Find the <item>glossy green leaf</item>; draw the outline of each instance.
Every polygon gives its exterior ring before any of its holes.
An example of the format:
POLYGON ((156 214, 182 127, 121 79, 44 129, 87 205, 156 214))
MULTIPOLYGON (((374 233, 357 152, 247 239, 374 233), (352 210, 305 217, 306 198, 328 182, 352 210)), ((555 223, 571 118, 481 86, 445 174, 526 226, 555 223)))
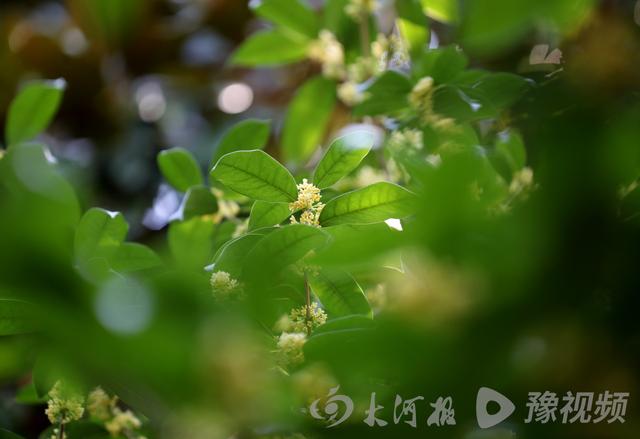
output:
POLYGON ((336 87, 333 81, 317 76, 307 81, 298 91, 289 107, 283 127, 282 146, 285 158, 292 161, 301 162, 307 160, 320 144, 325 133, 336 103, 336 87))
POLYGON ((218 210, 218 204, 217 199, 208 187, 204 186, 193 186, 188 191, 183 202, 182 219, 186 220, 196 216, 215 214, 218 210))
POLYGON ((249 3, 252 10, 258 15, 290 31, 312 38, 317 36, 319 29, 319 21, 316 15, 303 0, 253 0, 249 3))
POLYGON ((12 102, 9 109, 6 125, 6 141, 9 146, 17 144, 31 139, 46 129, 56 113, 61 102, 66 83, 62 78, 51 81, 38 81, 27 84, 18 94, 12 102))
POLYGON ((267 233, 249 233, 229 241, 219 249, 214 258, 214 262, 213 271, 225 271, 229 273, 234 277, 240 277, 245 266, 245 262, 250 252, 265 235, 267 233))
POLYGON ((186 221, 177 221, 170 224, 168 232, 168 241, 169 247, 174 258, 178 264, 184 267, 197 270, 203 269, 209 262, 213 253, 213 244, 215 224, 209 218, 203 217, 194 217, 186 221))
POLYGON ((314 293, 320 300, 329 317, 338 317, 356 314, 371 315, 372 311, 361 287, 348 273, 336 270, 332 271, 323 270, 316 275, 309 277, 309 282, 314 293))
POLYGON ((402 74, 394 71, 387 71, 380 76, 366 91, 368 96, 365 101, 357 105, 354 109, 354 114, 358 116, 371 115, 394 115, 400 112, 406 111, 408 105, 408 95, 411 91, 413 87, 408 78, 402 74))
POLYGON ((232 190, 257 200, 276 202, 289 202, 297 199, 297 187, 294 179, 287 169, 266 153, 260 150, 253 150, 249 151, 239 151, 227 154, 218 161, 211 171, 211 176, 232 190))
POLYGON ((252 207, 249 219, 249 230, 254 230, 263 227, 271 227, 281 223, 285 220, 290 217, 291 213, 287 203, 273 203, 261 201, 256 201, 252 207))
POLYGON ((272 66, 290 63, 305 59, 307 55, 309 40, 305 38, 297 38, 282 31, 277 29, 271 29, 257 32, 247 39, 234 53, 231 58, 230 63, 234 65, 249 67, 262 66, 272 66))
POLYGON ((334 140, 321 160, 316 167, 313 178, 313 184, 322 189, 331 186, 358 167, 360 163, 369 152, 373 146, 374 138, 373 134, 367 131, 362 130, 350 133, 334 140))
POLYGON ((92 208, 84 214, 79 223, 76 230, 74 243, 76 260, 84 264, 89 260, 95 258, 100 258, 109 259, 118 249, 126 237, 128 230, 128 225, 122 214, 118 212, 112 212, 99 208, 92 208))
POLYGON ((266 146, 270 133, 270 121, 266 120, 248 119, 233 125, 222 137, 216 148, 213 159, 214 164, 219 158, 228 153, 240 150, 262 149, 266 146))
POLYGON ((0 336, 21 334, 33 332, 35 327, 32 315, 31 304, 23 301, 11 299, 0 299, 0 336))
POLYGON ((319 249, 327 243, 329 236, 319 228, 298 224, 282 227, 265 236, 253 249, 250 253, 248 260, 251 270, 261 272, 262 276, 274 273, 299 260, 312 250, 319 249))
POLYGON ((160 266, 162 262, 158 255, 147 246, 137 243, 122 243, 117 250, 112 258, 111 267, 112 265, 113 270, 124 273, 148 269, 160 266))
POLYGON ((390 218, 403 218, 412 214, 415 210, 416 196, 411 192, 404 188, 394 184, 385 182, 380 182, 367 187, 343 194, 329 201, 324 208, 320 217, 320 223, 324 226, 331 226, 341 224, 370 224, 384 221, 390 218))
POLYGON ((497 117, 499 114, 499 109, 482 93, 470 87, 461 87, 450 85, 446 85, 438 88, 433 95, 433 108, 436 113, 442 116, 453 118, 460 122, 468 122, 497 117))
POLYGON ((515 74, 505 73, 486 74, 472 85, 474 91, 483 94, 496 108, 504 108, 509 106, 516 102, 525 92, 530 86, 529 82, 524 78, 515 74))
POLYGON ((426 50, 417 60, 413 72, 415 79, 431 76, 436 84, 444 84, 452 81, 468 66, 468 59, 461 49, 455 46, 449 46, 445 47, 426 50))
POLYGON ((183 148, 176 147, 160 152, 157 157, 158 165, 164 177, 173 187, 182 192, 186 192, 192 186, 202 185, 204 181, 199 167, 197 162, 191 153, 183 148))

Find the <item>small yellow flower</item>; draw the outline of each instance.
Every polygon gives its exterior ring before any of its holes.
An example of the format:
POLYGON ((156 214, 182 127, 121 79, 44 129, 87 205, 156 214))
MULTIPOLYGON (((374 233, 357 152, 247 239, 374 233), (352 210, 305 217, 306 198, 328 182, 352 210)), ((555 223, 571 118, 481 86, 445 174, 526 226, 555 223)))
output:
POLYGON ((290 211, 294 212, 301 209, 309 209, 313 207, 313 205, 321 200, 320 189, 315 186, 311 183, 309 183, 307 179, 303 179, 302 183, 297 185, 298 193, 298 197, 296 201, 289 204, 290 211))
POLYGON ((279 353, 279 361, 283 367, 294 366, 304 362, 304 358, 303 347, 307 340, 305 333, 295 332, 293 333, 283 332, 278 339, 277 345, 279 353))
POLYGON ((363 20, 369 15, 375 12, 379 9, 380 5, 378 0, 350 0, 349 4, 345 6, 345 13, 353 18, 357 21, 363 20))
POLYGON ((337 90, 337 94, 339 98, 345 105, 349 106, 353 106, 358 104, 362 102, 365 98, 365 94, 361 91, 356 83, 351 81, 347 81, 339 85, 337 90))
POLYGON ((344 61, 344 50, 342 45, 330 31, 326 30, 322 30, 319 35, 320 36, 309 45, 308 56, 311 60, 318 62, 322 67, 323 75, 328 78, 335 79, 339 79, 343 78, 345 72, 344 61))
POLYGON ((81 419, 84 413, 84 409, 83 404, 85 400, 81 397, 64 391, 60 382, 57 382, 49 393, 49 399, 45 413, 52 424, 64 424, 81 419))
POLYGON ((291 310, 289 317, 291 324, 288 331, 297 332, 309 333, 314 329, 326 323, 327 315, 323 309, 319 307, 318 303, 314 302, 309 306, 305 305, 301 307, 291 310))
POLYGON ((118 398, 115 396, 111 397, 101 388, 97 386, 88 396, 87 409, 91 417, 104 422, 111 418, 111 413, 116 406, 118 398))
POLYGON ((210 284, 215 298, 219 300, 224 300, 230 298, 233 293, 238 292, 239 286, 239 282, 235 279, 233 279, 229 273, 224 271, 214 271, 210 278, 210 284))
POLYGON ((419 80, 412 90, 409 96, 409 102, 415 109, 422 110, 431 108, 431 94, 433 90, 434 81, 432 77, 428 76, 419 80))
POLYGON ((140 428, 142 424, 140 420, 136 417, 134 413, 129 410, 124 411, 116 407, 113 411, 113 418, 109 421, 105 423, 105 427, 112 436, 118 436, 122 433, 131 431, 140 428))
POLYGON ((408 149, 414 149, 419 150, 423 149, 423 135, 422 131, 415 129, 406 129, 399 131, 394 131, 391 135, 388 143, 390 149, 392 149, 400 151, 408 149))

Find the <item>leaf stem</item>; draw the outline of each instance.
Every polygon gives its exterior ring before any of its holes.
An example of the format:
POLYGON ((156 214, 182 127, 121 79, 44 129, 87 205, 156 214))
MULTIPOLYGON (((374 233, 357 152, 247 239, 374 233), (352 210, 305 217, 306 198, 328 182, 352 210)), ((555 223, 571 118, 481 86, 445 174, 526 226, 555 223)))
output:
POLYGON ((306 307, 305 324, 307 332, 307 335, 311 336, 311 327, 310 323, 311 317, 310 312, 311 304, 310 285, 309 287, 308 276, 306 269, 304 272, 304 279, 306 294, 306 307))
POLYGON ((370 40, 369 17, 367 13, 363 13, 360 18, 359 28, 360 34, 361 45, 363 56, 368 58, 371 54, 370 50, 370 40))

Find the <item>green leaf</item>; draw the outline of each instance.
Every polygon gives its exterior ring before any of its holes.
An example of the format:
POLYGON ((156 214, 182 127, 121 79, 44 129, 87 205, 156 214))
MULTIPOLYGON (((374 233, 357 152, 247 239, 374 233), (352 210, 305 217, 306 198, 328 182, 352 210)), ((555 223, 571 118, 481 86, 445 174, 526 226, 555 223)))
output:
POLYGON ((284 122, 282 138, 282 148, 286 159, 297 162, 302 162, 308 159, 321 142, 331 118, 336 102, 336 87, 334 82, 317 75, 301 86, 290 105, 284 122))
POLYGON ((214 262, 213 271, 226 271, 236 278, 240 277, 245 266, 245 262, 250 252, 266 233, 249 233, 234 239, 228 242, 219 249, 214 258, 214 262))
POLYGON ((385 71, 366 91, 368 96, 366 100, 359 104, 354 109, 354 115, 358 116, 373 115, 394 115, 400 112, 405 111, 408 106, 408 95, 411 91, 413 87, 411 83, 407 77, 395 71, 385 71))
POLYGON ((455 79, 468 66, 468 59, 461 49, 455 46, 448 46, 442 48, 426 50, 421 57, 416 60, 416 64, 413 71, 415 79, 431 76, 436 84, 443 84, 448 83, 455 79))
POLYGON ((421 0, 421 2, 425 11, 428 16, 438 21, 446 23, 456 23, 458 19, 458 6, 459 0, 421 0))
POLYGON ((514 173, 518 171, 524 167, 526 163, 526 150, 521 136, 516 131, 510 130, 506 130, 498 133, 494 146, 489 155, 489 159, 493 166, 506 181, 510 181, 514 173))
POLYGON ((331 271, 323 270, 317 275, 309 278, 309 282, 312 290, 320 300, 327 313, 331 318, 357 314, 372 316, 372 311, 361 287, 348 273, 340 271, 331 271))
POLYGON ((183 206, 182 219, 186 220, 195 216, 210 215, 216 213, 218 210, 218 204, 217 199, 208 187, 204 186, 193 186, 188 191, 183 202, 183 206))
MULTIPOLYGON (((27 405, 37 405, 42 404, 47 402, 47 398, 38 395, 33 380, 21 388, 17 392, 15 400, 20 404, 27 405)), ((2 438, 1 434, 0 438, 2 438)))
POLYGON ((74 245, 76 260, 83 264, 94 258, 101 258, 108 259, 113 255, 124 240, 128 231, 128 225, 122 214, 118 212, 112 212, 99 208, 91 208, 82 217, 76 229, 74 245))
POLYGON ((252 0, 249 4, 251 8, 257 15, 267 19, 280 26, 296 33, 312 38, 317 36, 319 29, 319 20, 315 13, 303 2, 299 0, 252 0))
POLYGON ((187 268, 196 270, 203 269, 209 262, 212 256, 215 225, 209 218, 203 217, 194 217, 186 221, 176 221, 171 223, 168 232, 168 241, 169 247, 174 258, 179 265, 187 268))
POLYGON ((249 219, 249 230, 253 230, 264 227, 271 227, 279 224, 290 217, 291 213, 287 203, 273 203, 261 201, 256 201, 252 207, 249 219))
POLYGON ((370 314, 368 315, 362 315, 354 314, 335 318, 330 315, 328 321, 324 324, 314 329, 312 337, 326 333, 355 329, 367 329, 375 327, 375 323, 370 314))
POLYGON ((360 163, 372 148, 374 141, 374 137, 370 132, 363 130, 355 131, 339 138, 334 141, 316 167, 313 178, 313 183, 321 189, 331 186, 358 167, 360 163))
POLYGON ((21 334, 33 332, 35 327, 32 317, 31 304, 23 301, 11 299, 0 299, 0 336, 21 334))
MULTIPOLYGON (((255 272, 267 276, 279 271, 303 258, 309 251, 318 249, 324 246, 328 242, 329 237, 325 232, 318 228, 310 226, 297 224, 282 227, 272 232, 260 240, 250 253, 248 260, 248 267, 255 272)), ((263 276, 257 276, 258 279, 263 276)))
POLYGON ((266 153, 260 150, 253 150, 249 151, 239 151, 227 154, 218 161, 211 171, 211 176, 232 190, 257 200, 276 202, 289 202, 297 199, 297 187, 294 179, 287 169, 266 153))
POLYGON ((148 247, 144 245, 136 243, 124 243, 119 246, 112 259, 111 265, 114 270, 123 273, 137 271, 157 267, 162 265, 162 261, 156 253, 148 247))
POLYGON ((427 20, 419 0, 405 0, 396 2, 396 6, 398 13, 397 25, 401 35, 407 44, 409 51, 412 55, 421 53, 427 46, 430 34, 427 20))
POLYGON ((518 75, 507 73, 497 73, 485 75, 472 85, 474 91, 483 94, 496 108, 504 108, 513 104, 522 96, 529 86, 528 80, 518 75))
POLYGON ((443 116, 454 118, 460 122, 468 122, 497 117, 499 113, 498 109, 481 93, 470 87, 461 87, 450 85, 445 85, 438 88, 433 95, 433 108, 436 113, 443 116))
POLYGON ((197 162, 190 152, 183 148, 176 147, 160 152, 157 157, 157 163, 164 177, 173 187, 182 192, 186 192, 190 187, 200 185, 204 183, 200 169, 197 162))
POLYGON ((228 153, 240 150, 263 149, 268 141, 270 133, 270 121, 266 120, 248 119, 233 125, 223 136, 217 146, 213 157, 212 164, 216 162, 219 158, 228 153))
POLYGON ((56 113, 61 102, 66 83, 62 78, 51 81, 38 81, 30 83, 23 88, 11 103, 8 113, 6 125, 6 143, 11 146, 31 139, 46 129, 56 113))
POLYGON ((305 59, 307 55, 309 40, 304 38, 296 38, 280 30, 277 29, 273 30, 266 30, 255 33, 244 42, 234 53, 231 58, 230 63, 233 65, 249 67, 264 66, 272 66, 290 63, 305 59))
POLYGON ((329 201, 321 213, 320 222, 322 226, 331 226, 341 224, 370 224, 384 221, 390 218, 403 218, 412 214, 415 207, 416 198, 414 194, 406 189, 395 184, 384 182, 379 182, 364 188, 343 194, 329 201))

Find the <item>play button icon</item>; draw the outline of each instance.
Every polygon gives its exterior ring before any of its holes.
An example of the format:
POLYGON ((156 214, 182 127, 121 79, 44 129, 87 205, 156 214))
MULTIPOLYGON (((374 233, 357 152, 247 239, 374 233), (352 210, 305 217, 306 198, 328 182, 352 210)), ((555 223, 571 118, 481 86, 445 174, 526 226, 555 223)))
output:
POLYGON ((487 429, 496 426, 508 418, 515 410, 515 405, 503 395, 494 390, 486 387, 481 387, 478 392, 476 402, 476 413, 478 425, 481 429, 487 429), (498 412, 494 414, 489 414, 488 410, 488 406, 492 401, 498 404, 499 408, 498 412))

